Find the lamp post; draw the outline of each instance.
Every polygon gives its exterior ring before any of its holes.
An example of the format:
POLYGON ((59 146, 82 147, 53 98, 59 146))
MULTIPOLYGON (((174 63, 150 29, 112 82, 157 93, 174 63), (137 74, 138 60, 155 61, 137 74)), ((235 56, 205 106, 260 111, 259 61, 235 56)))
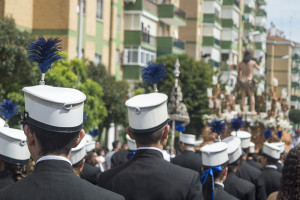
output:
POLYGON ((174 85, 170 96, 170 100, 168 104, 168 111, 170 115, 170 119, 172 120, 171 145, 171 153, 175 152, 174 151, 175 131, 176 121, 181 122, 182 126, 186 126, 190 121, 186 106, 184 104, 182 101, 183 100, 183 96, 181 91, 181 87, 179 86, 180 64, 178 59, 177 59, 175 64, 175 68, 173 72, 175 79, 174 85))
MULTIPOLYGON (((178 57, 175 64, 175 68, 173 72, 175 79, 174 87, 175 91, 174 93, 175 101, 176 102, 175 105, 175 111, 177 114, 177 109, 178 105, 177 100, 178 81, 180 73, 180 69, 179 71, 180 65, 178 57)), ((175 152, 174 151, 175 132, 175 124, 176 118, 173 118, 172 121, 172 127, 171 144, 171 153, 175 152)))

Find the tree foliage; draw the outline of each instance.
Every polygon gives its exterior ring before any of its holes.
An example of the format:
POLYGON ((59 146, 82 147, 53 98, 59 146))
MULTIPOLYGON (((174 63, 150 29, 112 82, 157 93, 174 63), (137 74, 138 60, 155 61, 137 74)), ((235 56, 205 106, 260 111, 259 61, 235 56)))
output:
MULTIPOLYGON (((179 84, 181 87, 183 95, 183 101, 187 108, 190 118, 190 124, 186 128, 186 133, 192 134, 199 135, 203 126, 202 119, 202 115, 210 112, 207 105, 208 100, 206 91, 208 87, 211 87, 211 71, 209 65, 202 61, 196 61, 187 55, 183 54, 178 56, 180 62, 180 69, 179 84)), ((176 60, 177 56, 173 55, 166 55, 158 58, 155 62, 161 64, 165 65, 167 70, 166 77, 159 82, 158 87, 159 92, 165 93, 169 96, 174 85, 175 79, 173 73, 176 60)), ((144 83, 137 86, 145 88, 146 93, 152 92, 153 88, 148 83, 144 83)))
POLYGON ((103 99, 103 90, 101 86, 96 82, 88 78, 86 70, 88 66, 86 65, 84 60, 80 60, 75 58, 75 59, 58 62, 57 61, 56 66, 46 73, 45 81, 47 85, 50 85, 60 87, 66 87, 73 88, 77 89, 81 91, 85 94, 87 98, 85 102, 84 113, 87 117, 85 121, 85 128, 86 132, 90 131, 93 129, 98 127, 98 124, 102 123, 107 115, 107 111, 104 104, 103 99))
POLYGON ((103 88, 103 100, 107 109, 108 113, 107 117, 104 119, 103 123, 99 124, 99 132, 101 133, 104 127, 108 130, 111 123, 113 123, 126 126, 127 122, 127 110, 125 106, 125 100, 127 99, 129 86, 128 86, 127 82, 123 81, 116 81, 114 77, 108 74, 104 66, 101 63, 97 66, 92 63, 91 62, 87 70, 88 77, 100 84, 103 88))
POLYGON ((292 109, 289 111, 289 119, 295 124, 300 124, 300 110, 292 109))

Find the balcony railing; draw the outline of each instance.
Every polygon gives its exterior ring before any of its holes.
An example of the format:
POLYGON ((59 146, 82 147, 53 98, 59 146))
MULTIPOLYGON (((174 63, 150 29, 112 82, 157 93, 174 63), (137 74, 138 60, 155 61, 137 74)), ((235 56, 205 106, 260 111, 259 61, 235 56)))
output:
POLYGON ((124 10, 146 10, 156 15, 157 13, 157 5, 155 1, 156 0, 136 0, 136 2, 134 3, 129 3, 124 5, 124 10))
POLYGON ((226 6, 233 6, 234 5, 239 8, 239 0, 223 0, 223 5, 226 6))
POLYGON ((186 15, 185 11, 177 7, 176 6, 174 12, 176 16, 184 20, 186 19, 186 15))
POLYGON ((219 16, 215 14, 204 14, 203 21, 205 23, 214 23, 216 22, 221 25, 221 20, 219 16))
POLYGON ((156 47, 156 37, 151 35, 148 33, 142 31, 134 30, 125 30, 124 34, 125 38, 124 44, 127 46, 139 46, 143 44, 141 43, 145 43, 153 47, 156 47))
POLYGON ((173 39, 173 43, 174 47, 178 48, 179 49, 184 50, 185 48, 185 43, 182 41, 178 39, 173 39))
POLYGON ((267 14, 266 11, 263 9, 259 8, 258 10, 257 8, 256 15, 257 16, 265 16, 266 18, 267 14))

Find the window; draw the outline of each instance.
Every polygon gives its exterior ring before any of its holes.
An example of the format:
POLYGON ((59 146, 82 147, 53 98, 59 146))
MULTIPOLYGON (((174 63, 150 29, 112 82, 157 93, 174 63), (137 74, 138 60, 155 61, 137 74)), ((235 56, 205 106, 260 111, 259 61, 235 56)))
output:
POLYGON ((95 53, 95 56, 94 63, 96 66, 101 63, 102 59, 102 55, 99 53, 95 53))
POLYGON ((97 8, 96 15, 97 19, 103 19, 103 0, 97 0, 97 8))
POLYGON ((120 30, 121 28, 121 16, 119 13, 117 16, 117 30, 120 30))
POLYGON ((116 50, 115 55, 115 64, 119 64, 119 60, 120 56, 118 55, 120 55, 120 51, 118 50, 116 50))

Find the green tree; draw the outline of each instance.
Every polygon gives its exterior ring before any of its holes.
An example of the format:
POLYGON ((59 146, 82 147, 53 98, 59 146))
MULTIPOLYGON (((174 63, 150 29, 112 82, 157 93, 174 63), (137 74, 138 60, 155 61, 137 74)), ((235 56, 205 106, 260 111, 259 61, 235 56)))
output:
MULTIPOLYGON (((180 62, 180 69, 179 84, 181 87, 183 95, 183 101, 187 108, 190 118, 190 124, 186 128, 186 133, 198 135, 201 133, 201 129, 203 128, 202 117, 203 114, 208 114, 209 110, 207 104, 208 100, 206 91, 208 87, 211 87, 211 72, 210 68, 208 64, 202 61, 196 61, 187 55, 183 54, 178 56, 180 62)), ((173 55, 166 55, 158 58, 154 63, 162 64, 167 68, 166 77, 159 82, 158 87, 159 92, 164 93, 169 96, 174 85, 174 77, 173 73, 176 60, 177 56, 173 55)), ((153 88, 147 83, 143 83, 138 85, 146 89, 146 93, 153 91, 153 88)))
POLYGON ((127 99, 129 86, 128 86, 127 82, 123 81, 116 81, 114 77, 108 74, 103 64, 99 64, 97 67, 94 63, 90 63, 89 68, 88 66, 87 71, 88 77, 100 84, 103 88, 103 94, 104 92, 103 100, 107 109, 108 114, 104 120, 103 123, 99 123, 98 126, 100 135, 98 139, 101 141, 102 139, 102 133, 105 128, 107 134, 111 123, 115 123, 115 126, 120 125, 127 126, 127 110, 125 106, 125 100, 127 99))
MULTIPOLYGON (((29 86, 34 83, 38 82, 39 77, 38 76, 39 72, 27 59, 27 45, 33 41, 33 37, 30 33, 21 31, 17 29, 14 20, 11 18, 4 18, 0 20, 0 100, 5 99, 11 99, 20 105, 19 113, 24 109, 24 99, 23 94, 21 90, 24 86, 29 86)), ((17 115, 8 122, 11 127, 18 127, 18 121, 20 121, 20 115, 17 115)))
POLYGON ((289 119, 295 124, 300 124, 300 110, 292 109, 289 111, 289 119))
POLYGON ((85 131, 88 132, 94 128, 98 128, 98 124, 102 123, 107 115, 107 111, 103 99, 103 90, 101 86, 96 82, 88 78, 87 77, 86 69, 87 67, 84 60, 80 60, 75 58, 76 59, 61 61, 62 62, 57 62, 55 67, 54 67, 46 73, 45 81, 47 85, 51 85, 53 86, 73 88, 77 89, 81 91, 85 94, 87 98, 85 102, 84 113, 87 117, 85 124, 85 131))

